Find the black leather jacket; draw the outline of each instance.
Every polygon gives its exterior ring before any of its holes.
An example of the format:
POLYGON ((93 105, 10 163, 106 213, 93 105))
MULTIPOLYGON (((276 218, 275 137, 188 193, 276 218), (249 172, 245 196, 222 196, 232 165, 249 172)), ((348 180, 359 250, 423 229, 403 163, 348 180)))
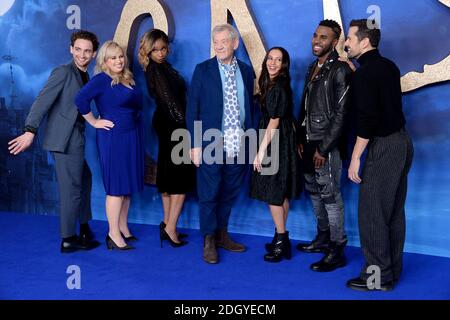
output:
POLYGON ((332 51, 319 72, 314 79, 310 80, 312 74, 317 63, 317 60, 310 65, 307 72, 302 100, 300 117, 298 125, 300 129, 300 142, 303 143, 312 141, 319 142, 317 149, 322 156, 326 156, 329 152, 337 146, 343 130, 345 116, 348 109, 350 76, 352 72, 347 63, 338 60, 339 56, 337 51, 332 51))

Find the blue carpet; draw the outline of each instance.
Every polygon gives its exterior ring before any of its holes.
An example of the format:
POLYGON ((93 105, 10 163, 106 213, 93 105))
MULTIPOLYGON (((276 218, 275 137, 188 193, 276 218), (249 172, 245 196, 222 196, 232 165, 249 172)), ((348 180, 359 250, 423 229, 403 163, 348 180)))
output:
POLYGON ((294 250, 292 260, 271 264, 263 261, 264 243, 270 240, 266 237, 234 234, 233 238, 247 245, 248 249, 246 253, 235 253, 219 250, 220 264, 209 265, 202 261, 202 241, 198 230, 179 230, 189 233, 189 244, 181 248, 173 248, 166 242, 161 250, 159 243, 157 226, 136 224, 131 225, 131 230, 141 240, 136 243, 137 249, 128 252, 108 251, 103 241, 107 230, 107 223, 103 221, 92 221, 91 226, 98 239, 102 241, 102 246, 91 251, 63 254, 59 253, 59 217, 6 213, 0 213, 2 252, 0 256, 0 299, 120 299, 207 300, 211 299, 258 300, 359 299, 450 299, 450 258, 405 253, 404 258, 404 271, 400 282, 393 292, 356 292, 345 287, 345 281, 358 275, 363 259, 359 248, 347 247, 348 266, 329 273, 317 273, 309 270, 309 265, 320 259, 321 254, 305 254, 294 250), (66 272, 69 265, 78 265, 81 271, 81 289, 69 290, 65 284, 69 276, 66 272))

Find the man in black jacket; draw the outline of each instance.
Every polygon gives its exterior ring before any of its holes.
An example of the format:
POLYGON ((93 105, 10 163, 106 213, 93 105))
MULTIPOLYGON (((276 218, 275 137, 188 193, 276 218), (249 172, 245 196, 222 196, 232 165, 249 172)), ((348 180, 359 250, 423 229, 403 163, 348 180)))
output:
POLYGON ((345 116, 347 109, 347 99, 349 87, 349 76, 352 72, 347 64, 338 60, 339 56, 335 48, 339 40, 341 29, 338 23, 332 20, 323 20, 319 24, 312 38, 312 52, 318 58, 309 67, 305 82, 299 123, 300 127, 300 144, 299 148, 304 165, 305 186, 310 195, 317 220, 317 227, 318 233, 311 243, 298 245, 297 249, 306 252, 322 252, 326 255, 318 262, 311 265, 312 270, 322 272, 331 271, 346 265, 344 250, 347 240, 344 228, 344 207, 340 189, 340 182, 342 167, 341 152, 339 147, 343 130, 345 116))
POLYGON ((381 56, 377 48, 382 34, 370 20, 362 19, 351 21, 348 37, 345 43, 349 58, 356 58, 361 67, 355 71, 352 87, 352 100, 357 111, 357 136, 348 173, 349 179, 361 185, 359 196, 358 218, 361 246, 365 259, 365 264, 359 277, 349 280, 347 286, 356 290, 376 289, 386 291, 391 290, 399 279, 402 268, 402 256, 405 237, 405 212, 404 207, 407 190, 407 175, 411 166, 413 155, 413 148, 411 140, 404 127, 405 119, 402 109, 402 101, 399 69, 393 62, 381 56), (361 176, 359 176, 360 158, 367 146, 368 150, 361 176), (376 267, 379 271, 378 286, 370 281, 373 277, 369 275, 376 267))

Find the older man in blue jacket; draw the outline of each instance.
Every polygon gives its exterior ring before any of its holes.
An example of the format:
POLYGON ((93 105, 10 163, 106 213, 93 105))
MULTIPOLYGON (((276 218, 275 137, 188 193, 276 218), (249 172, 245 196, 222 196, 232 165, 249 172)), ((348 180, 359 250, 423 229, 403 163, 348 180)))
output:
POLYGON ((249 66, 235 57, 234 53, 239 45, 238 33, 234 27, 228 24, 215 26, 212 33, 212 39, 216 56, 197 65, 194 72, 191 84, 187 109, 187 127, 190 133, 192 142, 191 159, 198 168, 197 173, 197 178, 200 218, 200 231, 204 237, 203 258, 207 263, 215 263, 219 261, 216 246, 235 252, 245 252, 245 246, 232 241, 229 237, 227 229, 229 218, 233 204, 238 194, 248 167, 245 163, 238 161, 242 154, 242 132, 252 127, 253 107, 254 71, 249 66), (206 143, 194 139, 195 131, 195 124, 197 120, 201 122, 201 135, 208 130, 220 130, 223 134, 220 143, 224 147, 216 149, 214 156, 215 161, 202 161, 202 153, 205 149, 206 143))

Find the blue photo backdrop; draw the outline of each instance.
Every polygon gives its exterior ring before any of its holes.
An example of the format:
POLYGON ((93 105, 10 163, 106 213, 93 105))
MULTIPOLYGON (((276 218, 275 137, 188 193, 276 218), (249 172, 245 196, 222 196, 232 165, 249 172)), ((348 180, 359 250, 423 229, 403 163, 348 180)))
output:
MULTIPOLYGON (((72 30, 67 29, 66 20, 70 15, 66 11, 70 5, 77 5, 81 11, 81 28, 95 32, 102 42, 113 38, 125 1, 97 0, 2 0, 0 9, 0 211, 53 215, 58 215, 57 186, 51 157, 41 149, 41 139, 36 139, 32 149, 18 157, 9 156, 7 149, 7 141, 19 134, 31 104, 53 68, 70 60, 69 39, 72 30)), ((450 94, 449 81, 424 87, 404 95, 403 100, 408 129, 414 141, 415 157, 409 177, 409 187, 406 207, 407 225, 406 251, 450 257, 450 94)), ((399 1, 379 0, 342 0, 340 6, 345 32, 351 19, 368 17, 367 8, 374 3, 381 8, 382 39, 380 49, 381 53, 396 62, 403 74, 412 71, 422 72, 424 64, 435 64, 450 55, 450 9, 437 0, 403 0, 399 1)), ((291 73, 297 114, 307 65, 313 60, 310 42, 312 34, 323 15, 323 5, 321 0, 296 1, 250 0, 249 4, 267 47, 282 46, 289 51, 292 61, 291 73)), ((174 20, 174 34, 169 60, 189 84, 195 64, 210 57, 211 0, 163 0, 174 20)), ((244 186, 231 216, 230 231, 259 235, 273 235, 273 224, 266 204, 248 199, 248 184, 244 186)), ((133 197, 130 215, 131 222, 157 224, 162 218, 161 198, 154 187, 146 187, 143 193, 133 197)), ((311 240, 315 233, 315 220, 308 197, 302 195, 302 199, 292 202, 288 226, 293 239, 311 240)), ((95 143, 95 130, 87 128, 87 157, 94 176, 92 198, 94 219, 106 219, 104 207, 104 189, 101 179, 95 143)), ((357 218, 358 187, 349 182, 344 171, 342 180, 347 232, 350 245, 359 245, 357 218)), ((146 152, 155 159, 157 152, 157 138, 151 126, 154 102, 145 94, 146 152)), ((196 197, 193 193, 188 198, 180 219, 180 227, 198 228, 198 215, 196 197)), ((138 85, 145 89, 144 73, 135 63, 133 69, 138 85)), ((153 25, 151 18, 147 18, 139 25, 138 38, 153 25)), ((237 56, 249 62, 245 48, 241 45, 237 56)))

